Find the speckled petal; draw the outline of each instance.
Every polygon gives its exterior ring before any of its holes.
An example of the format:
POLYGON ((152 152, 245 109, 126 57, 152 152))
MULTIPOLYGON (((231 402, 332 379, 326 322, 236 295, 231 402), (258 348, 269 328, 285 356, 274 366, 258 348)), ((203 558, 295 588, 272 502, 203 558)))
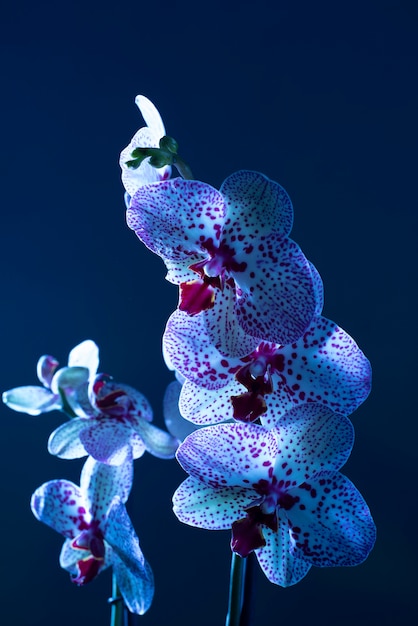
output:
POLYGON ((310 262, 309 262, 313 283, 315 294, 316 303, 315 316, 320 316, 324 305, 324 293, 323 282, 321 277, 318 271, 314 265, 310 262))
POLYGON ((31 415, 36 416, 49 411, 61 409, 62 405, 60 397, 54 394, 48 389, 38 386, 21 386, 3 392, 2 401, 11 409, 31 415))
POLYGON ((123 504, 116 497, 110 509, 104 528, 105 539, 111 547, 114 553, 112 560, 117 582, 126 604, 130 611, 141 615, 147 611, 151 604, 154 593, 154 582, 152 570, 144 557, 130 519, 123 504))
POLYGON ((224 421, 233 419, 233 409, 230 397, 242 393, 243 389, 242 385, 233 378, 229 384, 221 389, 211 391, 197 386, 188 381, 185 382, 181 391, 179 403, 180 414, 186 419, 198 425, 205 425, 216 424, 224 421))
POLYGON ((259 425, 235 423, 233 424, 219 424, 200 429, 190 434, 179 447, 177 454, 177 458, 182 467, 192 476, 213 487, 234 486, 244 487, 268 478, 269 472, 272 468, 277 451, 277 445, 274 437, 271 432, 259 425))
POLYGON ((367 398, 371 387, 371 367, 368 360, 352 338, 333 322, 323 317, 319 317, 314 320, 298 342, 277 349, 277 353, 283 355, 285 366, 282 371, 273 377, 275 393, 266 397, 268 412, 262 416, 262 423, 267 426, 272 426, 279 420, 284 411, 288 410, 293 406, 306 402, 318 402, 330 408, 335 412, 344 415, 349 415, 367 398))
POLYGON ((245 508, 260 496, 251 488, 229 487, 220 487, 215 489, 190 476, 179 486, 173 496, 173 511, 179 520, 189 525, 211 530, 219 530, 230 529, 233 522, 245 516, 245 508))
POLYGON ((114 465, 118 465, 124 462, 127 458, 131 456, 131 448, 130 441, 132 428, 110 418, 101 417, 85 420, 91 423, 85 429, 80 432, 80 440, 86 450, 86 454, 90 455, 96 460, 114 465))
POLYGON ((317 288, 314 284, 310 264, 297 244, 288 238, 274 234, 254 240, 254 246, 246 258, 247 265, 245 271, 231 272, 237 285, 237 294, 236 315, 241 326, 249 334, 274 343, 287 344, 298 340, 314 317, 317 306, 317 288))
POLYGON ((291 231, 293 220, 293 210, 291 201, 286 191, 277 183, 269 179, 261 173, 247 170, 241 170, 229 176, 223 183, 220 190, 224 197, 227 207, 226 234, 230 233, 234 238, 233 243, 239 247, 240 243, 239 233, 249 231, 258 236, 275 232, 287 236, 291 231))
POLYGON ((362 496, 348 478, 338 472, 323 472, 296 489, 292 490, 291 494, 300 498, 298 504, 290 509, 287 514, 292 527, 292 534, 294 541, 294 554, 300 552, 311 564, 319 567, 334 566, 351 566, 358 565, 366 559, 375 542, 376 530, 369 510, 362 496))
POLYGON ((68 538, 74 538, 79 532, 85 528, 85 524, 90 522, 91 516, 88 510, 88 504, 80 488, 72 482, 65 480, 54 480, 45 483, 34 492, 31 499, 31 509, 36 518, 52 528, 56 531, 68 538))
POLYGON ((169 361, 175 369, 179 371, 185 378, 208 389, 218 389, 226 385, 231 378, 242 364, 240 360, 223 356, 215 347, 208 336, 204 313, 193 317, 177 309, 169 318, 163 337, 163 349, 167 353, 169 361))
POLYGON ((278 454, 274 468, 274 473, 278 481, 283 481, 287 488, 300 484, 322 470, 338 470, 347 461, 352 449, 354 438, 354 430, 349 418, 335 414, 318 403, 308 403, 294 409, 285 415, 279 423, 278 427, 269 431, 277 438, 278 454))
POLYGON ((292 553, 291 548, 292 542, 287 521, 283 514, 279 515, 279 526, 278 533, 264 526, 262 531, 266 541, 266 546, 255 551, 256 556, 263 571, 270 582, 285 587, 293 585, 300 581, 308 572, 312 565, 305 559, 296 554, 292 553))
POLYGON ((80 432, 86 428, 89 424, 88 420, 84 418, 75 418, 66 422, 53 431, 50 436, 48 442, 48 450, 51 454, 63 459, 73 459, 82 457, 86 455, 86 452, 84 446, 80 440, 80 432))
POLYGON ((205 322, 207 335, 210 341, 221 354, 229 358, 242 357, 251 353, 257 346, 260 340, 246 332, 237 321, 235 306, 236 306, 236 296, 235 287, 232 281, 227 281, 224 286, 222 292, 217 291, 214 307, 202 313, 205 322))
POLYGON ((94 519, 100 522, 106 519, 109 509, 116 495, 122 502, 126 502, 129 496, 132 485, 133 477, 133 465, 132 460, 128 458, 123 464, 116 466, 98 462, 91 457, 88 457, 81 471, 80 484, 80 488, 85 495, 91 512, 94 519))
POLYGON ((127 224, 132 229, 148 248, 165 259, 182 261, 186 258, 201 252, 203 260, 207 255, 202 246, 202 241, 210 239, 214 242, 218 241, 223 223, 225 209, 222 197, 216 189, 204 183, 176 178, 158 184, 146 185, 138 189, 131 202, 131 206, 127 211, 127 224))

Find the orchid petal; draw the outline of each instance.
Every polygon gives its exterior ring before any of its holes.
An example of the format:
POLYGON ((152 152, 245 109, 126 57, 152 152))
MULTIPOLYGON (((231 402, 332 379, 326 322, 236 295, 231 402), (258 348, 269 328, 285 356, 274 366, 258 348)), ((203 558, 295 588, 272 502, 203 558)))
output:
POLYGON ((169 318, 163 338, 164 351, 167 353, 169 361, 185 378, 208 389, 218 389, 224 386, 241 365, 241 360, 222 356, 212 343, 207 333, 204 314, 192 317, 177 309, 169 318))
POLYGON ((237 285, 237 294, 236 313, 240 324, 247 333, 274 343, 287 344, 298 340, 308 326, 314 316, 317 305, 317 286, 314 286, 310 264, 297 244, 290 239, 274 234, 256 239, 251 252, 247 253, 245 270, 232 273, 237 285))
POLYGON ((55 480, 45 483, 34 492, 31 499, 31 509, 36 518, 61 534, 68 538, 74 538, 80 531, 85 529, 90 521, 91 517, 85 497, 80 488, 72 482, 65 480, 55 480))
POLYGON ((38 386, 23 386, 11 389, 7 391, 3 392, 2 399, 5 404, 10 408, 16 411, 26 413, 30 415, 35 416, 54 410, 59 410, 63 407, 59 395, 54 394, 48 389, 38 386))
POLYGON ((245 510, 258 496, 257 492, 247 487, 239 487, 231 486, 214 488, 193 477, 189 477, 178 487, 173 496, 173 511, 179 520, 189 525, 211 530, 219 530, 230 529, 233 522, 245 515, 245 510))
POLYGON ((85 340, 76 346, 70 351, 68 361, 68 367, 74 367, 79 366, 87 368, 90 373, 90 377, 94 377, 99 367, 99 350, 97 345, 91 340, 85 340))
POLYGON ((130 410, 130 415, 134 415, 141 418, 147 421, 152 421, 153 417, 153 413, 151 405, 145 396, 140 392, 134 388, 129 385, 124 384, 120 383, 110 383, 110 385, 113 385, 115 389, 120 389, 124 391, 129 397, 129 398, 132 403, 134 408, 130 410))
MULTIPOLYGON (((274 232, 285 236, 290 233, 293 221, 293 209, 291 201, 286 191, 277 183, 269 179, 261 173, 247 170, 241 170, 227 177, 221 186, 220 191, 224 197, 227 208, 227 219, 226 226, 230 232, 251 231, 261 236, 274 232)), ((240 246, 239 240, 234 240, 234 246, 240 246)))
POLYGON ((71 367, 65 367, 58 370, 55 374, 51 382, 51 391, 58 395, 61 389, 66 395, 66 396, 71 394, 80 387, 87 384, 89 379, 89 371, 86 367, 78 366, 71 367))
POLYGON ((91 455, 95 459, 102 462, 114 465, 118 465, 124 462, 131 454, 131 447, 130 443, 131 435, 131 427, 112 419, 107 419, 103 417, 88 419, 91 424, 86 426, 80 433, 80 440, 84 447, 87 454, 91 455))
POLYGON ((284 515, 280 511, 279 516, 279 528, 277 532, 273 531, 264 525, 262 531, 266 541, 265 547, 254 550, 261 568, 270 582, 285 587, 293 585, 300 581, 308 572, 312 565, 303 558, 301 558, 297 552, 295 555, 291 549, 292 545, 292 541, 287 521, 284 515))
POLYGON ((279 373, 273 376, 273 382, 278 391, 266 397, 267 411, 261 418, 264 425, 271 426, 277 423, 283 412, 298 404, 309 402, 318 402, 327 406, 337 413, 348 416, 367 398, 371 387, 371 367, 368 360, 352 338, 346 332, 331 321, 323 317, 316 317, 299 341, 287 346, 277 348, 277 354, 281 353, 286 367, 279 373))
POLYGON ((190 266, 202 260, 202 252, 198 253, 195 253, 182 260, 180 259, 172 260, 165 258, 164 261, 167 269, 167 273, 165 277, 168 282, 178 285, 192 281, 196 279, 196 273, 191 270, 190 266))
POLYGON ((137 95, 135 99, 135 103, 139 109, 146 124, 154 134, 156 137, 161 138, 165 135, 165 127, 163 121, 159 112, 153 103, 149 99, 142 95, 137 95))
POLYGON ((181 466, 192 476, 215 488, 227 486, 237 486, 244 487, 256 483, 260 480, 267 479, 272 468, 277 451, 277 443, 272 433, 259 425, 235 423, 233 424, 219 424, 196 430, 188 436, 180 446, 177 452, 177 458, 181 466))
POLYGON ((123 504, 116 497, 109 511, 104 530, 105 538, 112 548, 115 554, 112 561, 119 588, 130 611, 139 614, 145 613, 150 606, 154 595, 154 583, 152 571, 144 557, 130 519, 123 504))
POLYGON ((324 471, 291 492, 293 496, 299 496, 298 504, 287 511, 294 543, 293 551, 295 555, 300 554, 312 564, 319 567, 334 566, 353 566, 361 563, 366 559, 375 542, 376 529, 368 508, 362 496, 348 478, 338 472, 328 472, 324 471))
POLYGON ((316 304, 315 315, 320 317, 324 304, 324 293, 323 282, 321 277, 318 271, 314 265, 310 262, 309 262, 315 294, 316 304))
POLYGON ((86 495, 90 510, 94 519, 100 521, 106 519, 108 512, 115 496, 118 496, 122 502, 126 502, 129 496, 132 485, 133 477, 133 464, 131 459, 120 465, 115 466, 95 461, 92 457, 88 457, 82 469, 80 480, 80 488, 86 495))
POLYGON ((37 375, 39 380, 45 387, 49 388, 54 374, 59 364, 59 362, 53 356, 49 355, 44 355, 39 358, 37 365, 37 375))
POLYGON ((74 418, 61 425, 51 433, 48 442, 48 449, 49 453, 60 458, 69 459, 73 459, 82 457, 86 455, 86 450, 80 440, 80 433, 89 425, 89 421, 84 418, 74 418))
POLYGON ((174 457, 179 444, 179 440, 170 434, 145 420, 141 419, 137 419, 133 427, 137 434, 143 442, 147 451, 158 458, 169 459, 174 457))
POLYGON ((242 392, 242 385, 233 378, 226 387, 216 390, 208 390, 198 386, 188 381, 185 382, 181 391, 179 403, 180 414, 186 419, 198 425, 207 425, 219 423, 227 420, 231 420, 233 416, 233 408, 231 402, 231 396, 237 395, 242 392))
POLYGON ((146 447, 144 443, 140 437, 138 436, 136 432, 132 431, 131 436, 131 440, 130 440, 132 452, 132 457, 133 459, 137 459, 141 457, 145 453, 146 449, 146 447))
POLYGON ((246 332, 237 321, 236 314, 236 294, 235 287, 228 282, 224 286, 222 292, 217 293, 214 307, 200 314, 204 319, 207 330, 206 332, 210 340, 221 354, 230 358, 246 356, 255 350, 260 340, 246 332))
POLYGON ((182 416, 179 410, 179 397, 182 386, 176 379, 167 386, 163 400, 163 412, 165 424, 168 430, 174 437, 180 441, 183 441, 187 435, 194 431, 197 428, 191 422, 185 419, 182 416))
POLYGON ((283 417, 278 426, 270 431, 276 437, 278 449, 274 469, 274 473, 278 481, 283 481, 287 487, 299 485, 317 472, 323 470, 338 470, 347 461, 352 449, 354 438, 353 426, 348 418, 336 414, 319 404, 315 403, 308 403, 292 410, 283 417))
POLYGON ((197 181, 175 178, 156 184, 146 185, 138 189, 132 199, 131 206, 127 211, 127 224, 132 229, 148 248, 165 259, 181 261, 193 254, 201 252, 206 257, 206 253, 201 242, 210 239, 215 243, 219 238, 225 211, 222 197, 218 191, 209 185, 197 181))

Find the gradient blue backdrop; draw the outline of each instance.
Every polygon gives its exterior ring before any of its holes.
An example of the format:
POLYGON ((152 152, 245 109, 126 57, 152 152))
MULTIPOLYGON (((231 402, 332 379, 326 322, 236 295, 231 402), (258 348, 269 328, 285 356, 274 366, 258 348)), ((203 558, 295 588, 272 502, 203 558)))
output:
MULTIPOLYGON (((117 156, 143 122, 133 102, 139 92, 151 98, 161 111, 169 134, 174 135, 197 177, 218 187, 225 177, 241 167, 261 171, 285 186, 295 205, 294 237, 321 272, 325 286, 325 314, 351 333, 374 364, 374 392, 353 417, 357 442, 345 471, 366 497, 378 526, 378 542, 367 562, 354 569, 312 570, 301 584, 286 590, 271 585, 257 570, 254 624, 326 626, 416 624, 417 509, 416 294, 417 282, 417 104, 418 12, 416 2, 403 0, 356 0, 349 2, 294 0, 146 2, 22 1, 3 6, 0 17, 1 81, 1 326, 1 389, 36 383, 35 366, 39 355, 50 352, 65 363, 69 348, 89 337, 101 346, 101 369, 142 390, 154 405, 156 423, 162 425, 162 392, 171 378, 163 363, 159 347, 165 322, 177 303, 176 288, 165 281, 163 263, 143 247, 126 227, 117 156)), ((84 588, 75 588, 57 563, 62 538, 33 518, 29 508, 30 495, 43 481, 64 477, 77 481, 82 462, 54 460, 46 451, 47 436, 61 421, 60 413, 33 418, 0 406, 0 426, 0 576, 1 620, 14 626, 88 626, 108 623, 109 572, 84 588)), ((191 529, 179 523, 171 512, 171 494, 185 475, 173 460, 165 462, 147 456, 137 462, 134 492, 129 507, 144 551, 156 574, 155 604, 137 625, 219 626, 225 622, 229 568, 229 533, 191 529)))

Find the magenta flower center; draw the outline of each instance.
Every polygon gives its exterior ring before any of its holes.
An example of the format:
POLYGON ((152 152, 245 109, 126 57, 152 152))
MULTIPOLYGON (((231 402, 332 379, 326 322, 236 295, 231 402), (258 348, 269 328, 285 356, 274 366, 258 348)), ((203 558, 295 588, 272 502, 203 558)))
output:
POLYGON ((103 535, 100 529, 98 521, 92 521, 72 542, 71 547, 85 551, 89 551, 90 555, 81 559, 77 562, 78 574, 72 577, 72 582, 80 585, 84 585, 91 581, 96 577, 104 563, 105 551, 105 547, 103 535))
POLYGON ((185 311, 190 315, 194 315, 213 307, 215 298, 215 293, 217 289, 222 290, 225 283, 231 273, 237 273, 245 271, 247 264, 246 262, 238 262, 236 258, 234 249, 223 241, 220 242, 219 247, 215 245, 212 239, 208 239, 202 242, 202 247, 207 253, 207 257, 203 260, 189 266, 191 270, 197 273, 200 278, 180 284, 180 300, 179 309, 185 311))
POLYGON ((237 396, 232 396, 231 399, 233 407, 233 417, 238 420, 248 422, 253 422, 268 409, 264 397, 266 394, 270 394, 274 391, 272 379, 272 374, 283 372, 285 363, 284 356, 279 350, 279 345, 266 342, 261 342, 257 348, 247 357, 243 360, 248 362, 236 372, 235 377, 247 390, 247 391, 237 396))
POLYGON ((287 489, 289 485, 289 481, 279 480, 273 475, 270 480, 261 479, 257 484, 253 485, 256 491, 261 497, 252 503, 246 510, 246 516, 232 524, 231 549, 242 557, 247 557, 252 551, 267 545, 263 533, 263 525, 276 533, 278 529, 278 513, 280 509, 289 510, 299 501, 299 497, 295 497, 288 493, 287 489))

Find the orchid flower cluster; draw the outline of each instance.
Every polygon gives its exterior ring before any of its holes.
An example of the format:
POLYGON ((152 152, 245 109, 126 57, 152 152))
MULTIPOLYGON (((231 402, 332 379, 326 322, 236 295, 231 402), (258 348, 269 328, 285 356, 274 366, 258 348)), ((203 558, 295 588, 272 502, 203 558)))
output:
POLYGON ((286 588, 299 582, 312 567, 351 566, 364 562, 375 542, 375 525, 363 497, 341 470, 352 451, 354 433, 349 417, 370 394, 371 365, 353 339, 335 323, 323 316, 323 284, 317 271, 290 235, 293 222, 292 202, 284 188, 261 173, 244 170, 229 175, 219 189, 193 178, 190 168, 178 154, 178 142, 165 134, 164 124, 155 106, 142 95, 135 99, 146 123, 120 155, 128 225, 147 248, 161 257, 167 269, 166 280, 178 286, 179 304, 168 320, 163 335, 163 358, 175 377, 163 396, 167 432, 152 424, 152 409, 143 394, 98 372, 98 348, 92 341, 85 341, 71 351, 67 367, 60 369, 54 357, 44 355, 38 363, 38 375, 43 387, 18 387, 2 394, 8 407, 34 415, 60 409, 70 418, 49 436, 49 452, 64 459, 87 456, 78 486, 64 479, 47 482, 34 492, 31 504, 34 515, 66 537, 59 562, 79 585, 88 582, 110 565, 129 611, 143 614, 152 603, 153 573, 142 552, 125 507, 132 483, 133 461, 147 451, 162 459, 176 458, 188 476, 173 494, 173 511, 181 522, 208 530, 230 529, 233 560, 242 564, 252 552, 269 581, 286 588), (172 177, 174 166, 181 176, 172 177))

